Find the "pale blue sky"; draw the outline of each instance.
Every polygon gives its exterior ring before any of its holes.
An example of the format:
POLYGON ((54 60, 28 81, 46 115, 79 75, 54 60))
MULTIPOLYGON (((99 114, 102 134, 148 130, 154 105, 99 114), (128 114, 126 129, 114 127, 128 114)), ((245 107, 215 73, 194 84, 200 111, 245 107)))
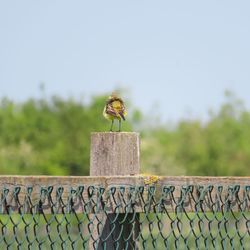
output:
POLYGON ((182 117, 188 117, 191 110, 193 117, 206 117, 208 107, 218 107, 223 100, 223 93, 225 89, 231 89, 250 106, 250 1, 190 1, 145 1, 139 0, 127 1, 81 1, 47 0, 41 1, 27 0, 6 1, 0 0, 0 96, 8 96, 17 100, 23 100, 28 97, 38 96, 38 85, 43 81, 46 85, 47 93, 65 96, 73 95, 77 98, 99 93, 111 92, 116 86, 122 86, 131 90, 131 103, 147 111, 152 110, 152 106, 156 105, 158 114, 163 114, 163 120, 176 120, 182 117))

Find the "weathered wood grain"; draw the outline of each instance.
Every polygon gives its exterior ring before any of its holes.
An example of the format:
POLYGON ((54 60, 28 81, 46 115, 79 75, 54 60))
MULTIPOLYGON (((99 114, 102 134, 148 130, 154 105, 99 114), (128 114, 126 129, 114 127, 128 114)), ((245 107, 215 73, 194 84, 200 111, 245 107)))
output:
POLYGON ((101 176, 105 175, 109 176, 116 175, 132 175, 139 174, 140 164, 140 148, 139 134, 134 132, 106 132, 98 133, 96 132, 91 134, 91 142, 90 165, 90 176, 101 176))

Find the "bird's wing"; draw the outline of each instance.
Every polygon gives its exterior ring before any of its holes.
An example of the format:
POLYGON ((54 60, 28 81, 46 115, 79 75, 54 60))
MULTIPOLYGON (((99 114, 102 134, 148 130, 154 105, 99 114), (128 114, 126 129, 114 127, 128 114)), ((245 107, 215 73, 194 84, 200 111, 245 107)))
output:
POLYGON ((107 103, 106 106, 106 110, 105 110, 107 114, 114 116, 117 116, 117 114, 112 105, 112 103, 107 103))
POLYGON ((120 110, 119 114, 121 118, 125 121, 125 117, 123 112, 121 111, 120 110))
POLYGON ((123 103, 122 102, 120 108, 119 113, 123 120, 125 120, 126 113, 126 109, 123 103))

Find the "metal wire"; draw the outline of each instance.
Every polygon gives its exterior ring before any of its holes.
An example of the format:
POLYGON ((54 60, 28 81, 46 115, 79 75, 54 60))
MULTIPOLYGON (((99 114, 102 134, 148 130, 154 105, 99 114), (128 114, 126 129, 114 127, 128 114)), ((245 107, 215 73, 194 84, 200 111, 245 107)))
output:
POLYGON ((25 187, 9 185, 0 189, 0 249, 144 249, 250 249, 250 186, 231 185, 227 186, 203 185, 187 185, 179 187, 168 185, 161 187, 147 185, 143 186, 114 186, 106 188, 99 186, 79 186, 66 189, 61 186, 35 187, 31 186, 25 187))

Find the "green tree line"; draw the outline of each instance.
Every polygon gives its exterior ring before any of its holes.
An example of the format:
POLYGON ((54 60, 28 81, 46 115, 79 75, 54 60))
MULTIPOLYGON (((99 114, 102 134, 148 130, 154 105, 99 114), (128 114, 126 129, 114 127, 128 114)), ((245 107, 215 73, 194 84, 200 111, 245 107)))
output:
MULTIPOLYGON (((53 96, 48 98, 32 99, 19 103, 3 97, 0 102, 0 174, 21 174, 78 175, 89 175, 90 133, 94 131, 108 131, 110 124, 101 116, 107 95, 93 96, 88 104, 73 98, 64 99, 57 96, 53 96)), ((244 108, 244 104, 231 93, 227 93, 225 102, 217 112, 210 112, 210 118, 206 123, 199 120, 181 120, 173 128, 163 124, 147 127, 147 118, 139 110, 129 107, 129 115, 127 121, 123 123, 123 131, 129 131, 138 130, 141 134, 141 172, 165 175, 249 175, 250 155, 250 112, 244 108)))

